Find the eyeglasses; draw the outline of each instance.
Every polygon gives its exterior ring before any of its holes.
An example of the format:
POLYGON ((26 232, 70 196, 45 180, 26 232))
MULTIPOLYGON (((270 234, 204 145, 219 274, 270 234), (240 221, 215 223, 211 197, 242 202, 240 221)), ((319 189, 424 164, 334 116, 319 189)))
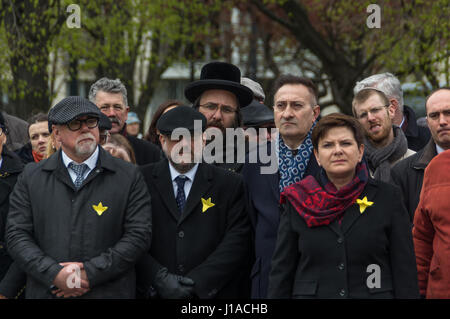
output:
POLYGON ((75 119, 67 123, 68 128, 72 131, 76 131, 80 129, 81 129, 83 123, 86 123, 86 126, 90 129, 97 127, 99 120, 98 118, 88 118, 84 120, 75 119))
POLYGON ((378 115, 384 107, 388 107, 390 105, 384 105, 382 106, 377 106, 372 108, 368 110, 368 112, 363 112, 359 115, 357 115, 357 118, 360 120, 366 120, 368 115, 368 113, 372 114, 374 116, 378 115))
POLYGON ((107 143, 109 139, 110 135, 110 132, 108 131, 104 131, 106 132, 100 132, 99 136, 100 138, 100 144, 102 145, 107 143))
MULTIPOLYGON (((219 108, 219 104, 213 103, 207 103, 203 105, 198 106, 208 111, 209 112, 216 113, 219 108)), ((230 115, 236 112, 236 110, 231 107, 226 105, 222 105, 222 107, 220 107, 220 111, 224 114, 230 115)))

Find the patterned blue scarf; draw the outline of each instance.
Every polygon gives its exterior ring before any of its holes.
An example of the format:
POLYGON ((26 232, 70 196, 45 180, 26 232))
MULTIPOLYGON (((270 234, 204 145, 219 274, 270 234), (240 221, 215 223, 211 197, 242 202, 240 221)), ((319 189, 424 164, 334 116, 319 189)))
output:
POLYGON ((280 135, 279 140, 279 148, 278 165, 279 169, 280 177, 279 185, 280 193, 283 192, 284 188, 302 180, 306 170, 309 161, 313 151, 313 147, 311 137, 312 131, 316 124, 316 122, 314 122, 305 139, 298 149, 296 156, 294 157, 292 152, 285 144, 280 135))

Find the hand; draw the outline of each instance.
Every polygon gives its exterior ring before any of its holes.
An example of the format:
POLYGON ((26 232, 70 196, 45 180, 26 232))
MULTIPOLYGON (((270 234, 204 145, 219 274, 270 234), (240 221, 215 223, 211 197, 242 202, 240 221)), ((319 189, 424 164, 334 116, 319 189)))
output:
POLYGON ((60 263, 60 265, 64 267, 58 274, 55 279, 53 283, 58 289, 51 291, 58 297, 78 297, 84 294, 89 291, 89 284, 86 273, 83 263, 71 262, 60 263), (79 285, 77 288, 77 282, 79 285), (79 271, 79 274, 76 273, 79 271))
POLYGON ((176 275, 169 273, 167 268, 163 267, 163 268, 159 270, 156 276, 154 286, 161 298, 168 299, 185 299, 194 297, 194 282, 191 278, 176 275))

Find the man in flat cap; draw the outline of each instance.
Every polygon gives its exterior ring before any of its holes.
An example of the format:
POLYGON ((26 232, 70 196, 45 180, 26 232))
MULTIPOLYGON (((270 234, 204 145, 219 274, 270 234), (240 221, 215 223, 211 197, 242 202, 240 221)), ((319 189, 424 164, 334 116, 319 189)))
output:
POLYGON ((151 143, 131 135, 127 133, 127 121, 130 107, 128 105, 127 94, 127 90, 124 84, 118 79, 115 80, 104 77, 95 82, 90 88, 89 95, 89 100, 92 102, 110 119, 112 126, 110 133, 114 134, 118 133, 124 135, 130 143, 134 151, 136 159, 136 163, 139 165, 143 165, 160 161, 161 156, 161 152, 159 148, 151 143))
POLYGON ((224 62, 212 62, 203 66, 201 72, 200 79, 188 84, 185 89, 185 96, 193 105, 193 107, 203 114, 206 118, 208 128, 217 128, 222 132, 224 144, 221 149, 217 149, 224 157, 218 156, 219 160, 215 160, 213 163, 223 168, 236 172, 240 172, 243 164, 237 160, 238 155, 235 154, 230 157, 235 159, 232 161, 226 160, 227 144, 229 144, 229 149, 236 153, 236 149, 233 149, 234 139, 226 140, 224 131, 228 128, 237 128, 242 126, 242 121, 241 108, 245 107, 250 104, 253 98, 253 94, 251 90, 240 83, 241 79, 241 73, 238 67, 232 64, 224 62))
POLYGON ((19 178, 10 198, 10 206, 6 230, 6 241, 12 257, 27 274, 26 298, 50 298, 59 296, 70 297, 82 296, 86 298, 135 298, 135 263, 149 247, 151 235, 151 218, 150 197, 141 174, 135 166, 111 156, 99 146, 99 124, 100 112, 96 105, 81 97, 67 97, 54 106, 49 113, 50 129, 61 146, 57 154, 41 162, 29 164, 19 178))
POLYGON ((205 129, 207 121, 204 115, 189 106, 179 106, 161 115, 156 127, 160 132, 160 142, 167 158, 157 163, 141 167, 152 198, 153 224, 152 244, 149 252, 138 264, 138 284, 140 292, 148 295, 151 284, 159 297, 175 299, 194 298, 208 299, 217 298, 240 298, 242 294, 242 276, 239 276, 242 267, 247 264, 250 246, 250 226, 247 214, 243 181, 240 175, 219 168, 203 162, 196 163, 196 154, 201 154, 204 143, 202 133, 205 129), (180 137, 175 130, 181 128, 186 134, 180 137))

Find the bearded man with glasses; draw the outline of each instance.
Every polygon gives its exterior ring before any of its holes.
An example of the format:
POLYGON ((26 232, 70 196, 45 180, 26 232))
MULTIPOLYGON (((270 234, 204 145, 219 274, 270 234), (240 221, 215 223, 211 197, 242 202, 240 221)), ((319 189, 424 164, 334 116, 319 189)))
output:
POLYGON ((20 176, 11 196, 5 237, 10 252, 15 262, 27 273, 26 298, 78 297, 93 298, 135 298, 135 276, 134 265, 142 253, 149 249, 151 234, 151 218, 150 197, 141 174, 134 165, 113 157, 99 146, 99 122, 101 111, 89 100, 79 97, 67 97, 54 106, 49 113, 49 129, 61 145, 59 152, 44 161, 29 164, 20 176))
POLYGON ((364 156, 368 163, 369 171, 373 178, 386 182, 391 182, 391 167, 403 159, 416 153, 409 149, 406 137, 400 127, 393 125, 394 109, 385 94, 379 90, 374 88, 364 88, 357 93, 354 98, 352 104, 352 108, 353 114, 363 126, 366 135, 365 142, 365 151, 364 156))

